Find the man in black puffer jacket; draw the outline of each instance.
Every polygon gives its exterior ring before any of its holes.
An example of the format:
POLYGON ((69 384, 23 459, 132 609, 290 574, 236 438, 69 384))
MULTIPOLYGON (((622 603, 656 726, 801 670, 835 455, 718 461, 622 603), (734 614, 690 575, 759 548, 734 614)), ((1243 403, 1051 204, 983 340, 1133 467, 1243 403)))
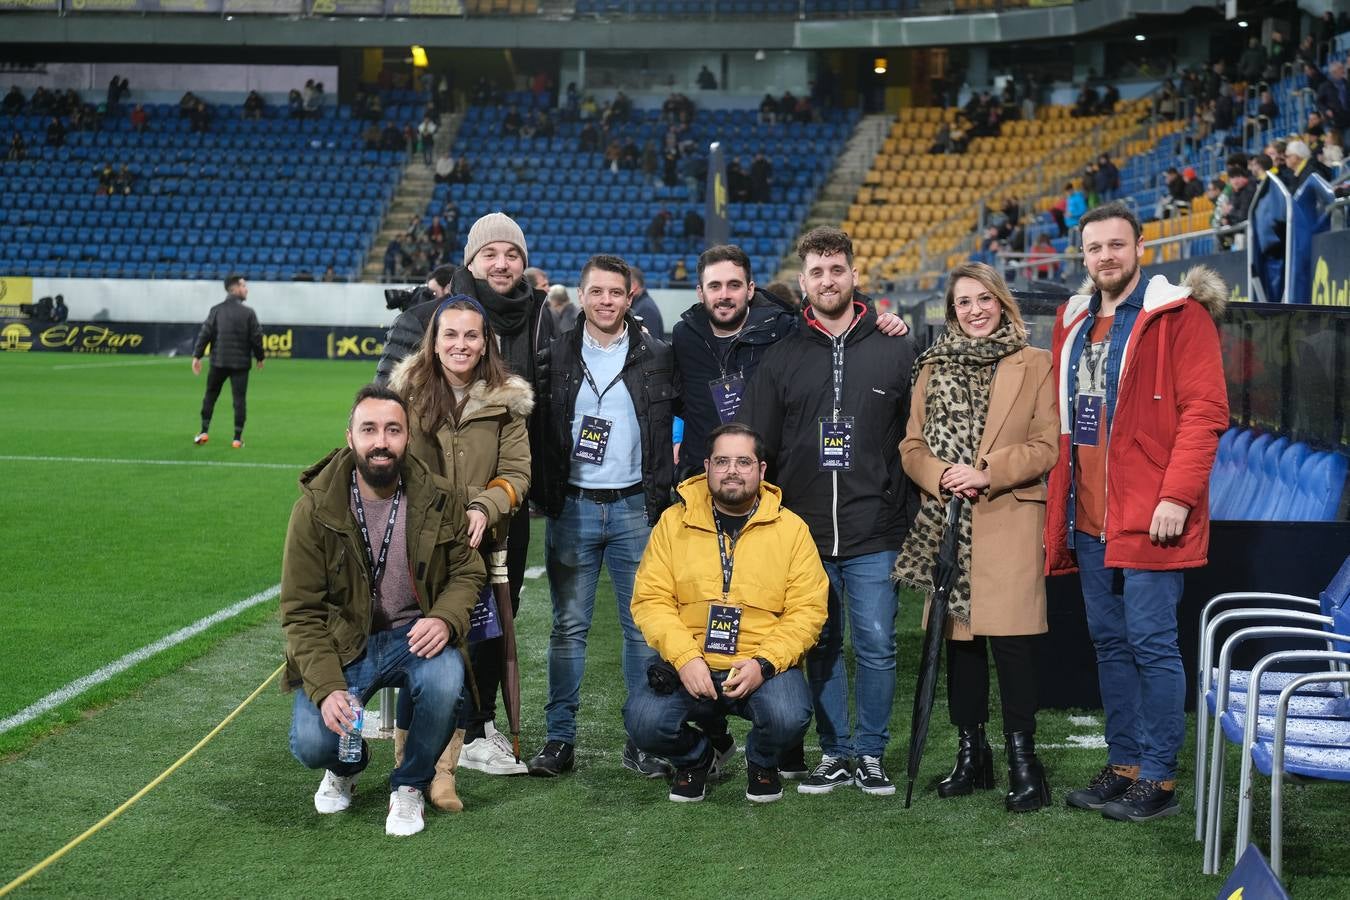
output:
MULTIPOLYGON (((446 296, 465 295, 475 298, 484 308, 508 368, 531 384, 540 398, 546 396, 541 389, 546 373, 547 350, 554 335, 554 317, 549 311, 545 292, 536 290, 523 276, 528 260, 528 247, 520 226, 504 213, 494 211, 475 221, 467 236, 463 268, 455 268, 447 274, 438 269, 426 289, 439 285, 442 292, 403 311, 392 324, 376 374, 377 383, 386 383, 396 364, 417 350, 441 300, 446 296)), ((495 715, 495 697, 502 678, 500 638, 475 646, 472 663, 482 709, 470 711, 463 723, 467 731, 460 765, 493 775, 524 774, 525 766, 515 761, 511 746, 492 725, 495 715)), ((529 504, 523 502, 508 526, 507 571, 514 614, 518 608, 530 539, 529 504)), ((532 483, 537 486, 544 484, 543 415, 546 404, 537 398, 527 426, 532 456, 532 483)))
POLYGON ((255 358, 259 369, 264 365, 264 354, 261 331, 255 312, 244 305, 248 292, 248 284, 243 275, 232 274, 223 281, 227 292, 225 300, 212 307, 199 332, 193 351, 192 368, 194 375, 200 375, 202 358, 209 345, 211 349, 211 363, 201 413, 201 429, 194 439, 196 445, 207 443, 209 427, 215 404, 225 380, 231 381, 234 412, 234 437, 232 445, 235 449, 243 448, 242 436, 246 415, 246 399, 251 357, 255 358))
POLYGON ((876 316, 857 291, 852 242, 843 231, 822 226, 804 235, 797 248, 804 267, 798 280, 808 303, 798 330, 765 352, 736 417, 763 435, 769 478, 781 487, 784 504, 803 519, 811 531, 831 583, 828 620, 817 645, 806 656, 823 759, 797 788, 803 794, 822 794, 853 783, 869 794, 890 795, 896 790, 882 767, 896 680, 895 645, 896 590, 889 577, 908 527, 912 486, 901 468, 898 447, 905 431, 914 351, 911 340, 887 338, 877 329, 876 316), (843 636, 846 619, 857 664, 854 728, 850 726, 849 682, 844 663, 843 636))

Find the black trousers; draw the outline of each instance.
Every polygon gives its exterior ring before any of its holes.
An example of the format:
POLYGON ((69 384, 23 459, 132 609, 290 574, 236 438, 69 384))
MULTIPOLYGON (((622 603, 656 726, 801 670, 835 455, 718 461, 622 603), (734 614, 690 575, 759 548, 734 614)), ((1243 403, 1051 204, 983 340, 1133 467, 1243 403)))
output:
POLYGON ((237 438, 241 436, 246 421, 246 396, 250 371, 248 367, 242 368, 227 368, 212 364, 209 368, 201 412, 202 432, 208 431, 215 405, 225 380, 230 380, 233 401, 235 434, 237 438))
POLYGON ((969 728, 987 722, 989 701, 989 669, 986 644, 991 645, 998 675, 1004 732, 1034 733, 1037 704, 1034 656, 1037 635, 977 637, 969 641, 947 640, 948 654, 947 680, 949 709, 952 725, 969 728))

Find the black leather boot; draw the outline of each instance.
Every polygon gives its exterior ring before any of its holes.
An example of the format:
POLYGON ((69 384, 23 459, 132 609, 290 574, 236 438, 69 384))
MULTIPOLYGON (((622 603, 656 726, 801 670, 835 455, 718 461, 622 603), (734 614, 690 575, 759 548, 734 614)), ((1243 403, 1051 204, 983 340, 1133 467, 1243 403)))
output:
POLYGON ((1005 799, 1005 806, 1009 812, 1027 812, 1037 810, 1049 804, 1051 798, 1049 785, 1042 765, 1036 756, 1033 735, 1025 732, 1014 732, 1005 735, 1010 787, 1005 799))
POLYGON ((945 798, 969 795, 975 788, 989 789, 994 786, 993 774, 992 751, 986 737, 985 725, 981 723, 972 728, 958 727, 958 747, 956 763, 950 775, 939 784, 937 790, 939 796, 945 798))

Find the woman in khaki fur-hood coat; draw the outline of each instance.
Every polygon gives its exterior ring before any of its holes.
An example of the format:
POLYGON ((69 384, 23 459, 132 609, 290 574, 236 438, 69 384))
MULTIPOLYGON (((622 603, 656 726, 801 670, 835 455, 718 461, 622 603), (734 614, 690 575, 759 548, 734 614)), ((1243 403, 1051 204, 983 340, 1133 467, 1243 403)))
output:
MULTIPOLYGON (((499 523, 504 529, 512 513, 519 507, 529 488, 531 457, 526 423, 534 404, 533 390, 525 380, 512 374, 500 388, 489 388, 482 379, 472 383, 457 423, 448 417, 436 424, 411 421, 409 451, 433 471, 449 479, 461 494, 463 507, 475 504, 487 514, 489 529, 496 534, 499 523)), ((414 355, 402 361, 391 376, 390 387, 407 398, 408 374, 418 358, 414 355)))

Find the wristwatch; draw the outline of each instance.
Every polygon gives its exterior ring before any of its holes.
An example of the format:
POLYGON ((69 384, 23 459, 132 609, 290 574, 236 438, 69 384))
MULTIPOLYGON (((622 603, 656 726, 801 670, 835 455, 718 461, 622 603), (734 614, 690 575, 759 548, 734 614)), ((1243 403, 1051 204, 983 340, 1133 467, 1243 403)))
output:
POLYGON ((776 673, 776 667, 768 660, 759 656, 754 657, 760 668, 762 679, 766 681, 772 678, 776 673))

